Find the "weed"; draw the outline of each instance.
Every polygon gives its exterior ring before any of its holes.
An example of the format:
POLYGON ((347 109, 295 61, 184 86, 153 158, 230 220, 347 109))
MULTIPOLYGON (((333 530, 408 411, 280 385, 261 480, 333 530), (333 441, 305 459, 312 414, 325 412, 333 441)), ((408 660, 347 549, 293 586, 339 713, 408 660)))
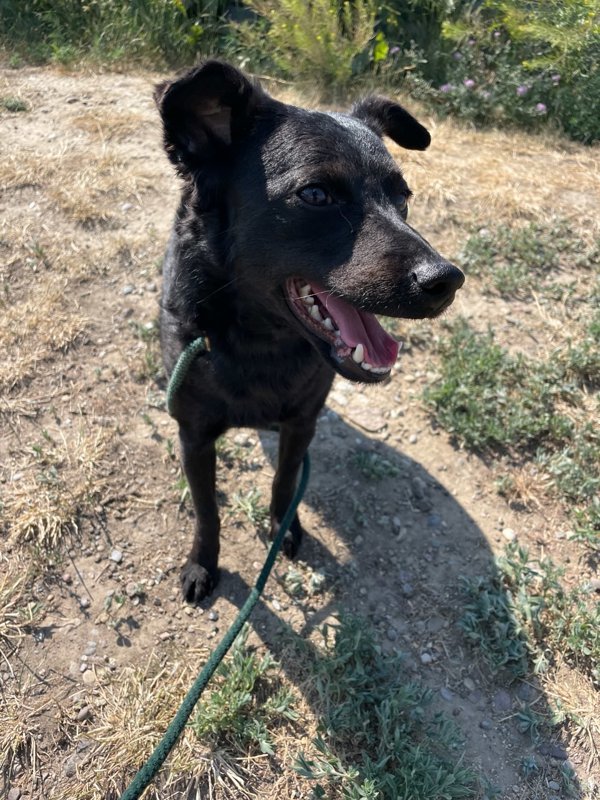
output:
POLYGON ((363 476, 369 480, 380 480, 389 477, 397 477, 400 473, 399 467, 376 452, 368 450, 364 448, 359 448, 353 454, 352 459, 353 463, 363 476))
POLYGON ((26 102, 16 97, 8 96, 0 97, 0 108, 2 108, 9 112, 14 113, 25 112, 29 110, 29 108, 26 102))
POLYGON ((324 629, 324 648, 320 651, 308 652, 308 645, 299 641, 298 646, 305 657, 310 676, 308 687, 321 718, 320 733, 313 743, 313 754, 300 754, 296 763, 297 772, 316 784, 313 788, 313 797, 329 797, 332 786, 338 786, 346 800, 374 798, 382 800, 424 800, 434 797, 457 798, 472 796, 475 792, 473 775, 466 769, 453 763, 451 756, 460 746, 460 738, 454 725, 442 715, 428 710, 433 693, 408 679, 399 655, 385 655, 375 643, 372 630, 365 621, 351 617, 342 617, 331 638, 329 627, 324 629))
POLYGON ((151 380, 155 382, 164 376, 159 344, 159 327, 157 321, 151 321, 143 324, 135 321, 130 321, 129 325, 134 335, 141 343, 141 361, 136 373, 136 378, 141 381, 146 381, 151 380))
POLYGON ((567 270, 573 267, 590 268, 597 260, 597 248, 589 248, 571 232, 566 223, 557 220, 550 224, 542 225, 535 223, 519 226, 498 226, 494 228, 483 228, 469 237, 461 253, 460 262, 468 273, 485 278, 481 290, 486 293, 493 290, 503 297, 529 299, 533 291, 552 285, 551 279, 562 269, 567 270))
POLYGON ((223 661, 214 677, 217 686, 206 700, 201 702, 191 724, 191 728, 199 738, 215 747, 228 746, 234 750, 245 754, 256 749, 263 753, 273 754, 273 746, 269 733, 269 726, 274 726, 283 718, 292 721, 298 718, 293 708, 294 697, 291 690, 280 685, 276 677, 277 663, 268 652, 261 657, 247 645, 249 627, 245 626, 233 645, 230 657, 223 661))
POLYGON ((264 527, 269 519, 269 508, 260 502, 262 495, 261 491, 255 487, 245 492, 237 492, 232 495, 232 513, 241 512, 246 516, 251 525, 257 527, 264 527))
POLYGON ((556 653, 560 653, 567 663, 576 666, 596 684, 600 686, 600 603, 594 603, 581 588, 576 588, 566 591, 561 582, 562 571, 549 559, 530 560, 527 550, 512 542, 506 549, 505 555, 497 561, 498 571, 489 577, 466 583, 468 602, 461 624, 471 642, 478 646, 492 667, 507 666, 515 676, 524 674, 526 657, 532 660, 536 671, 546 671, 556 653))

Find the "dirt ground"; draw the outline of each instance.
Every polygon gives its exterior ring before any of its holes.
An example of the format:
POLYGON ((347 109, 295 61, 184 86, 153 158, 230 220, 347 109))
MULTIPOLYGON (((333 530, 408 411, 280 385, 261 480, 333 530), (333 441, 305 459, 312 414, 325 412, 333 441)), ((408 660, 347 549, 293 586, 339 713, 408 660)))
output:
MULTIPOLYGON (((267 504, 276 446, 274 436, 250 431, 231 431, 219 463, 222 516, 222 577, 216 593, 198 609, 185 606, 180 597, 178 572, 189 547, 193 519, 180 482, 176 425, 165 412, 155 333, 160 289, 160 262, 178 195, 178 183, 162 152, 158 122, 152 99, 153 75, 73 74, 30 68, 0 71, 0 95, 22 98, 29 110, 21 113, 0 112, 0 269, 4 364, 0 366, 0 476, 7 525, 0 541, 5 582, 33 575, 25 600, 36 624, 0 664, 5 723, 35 751, 30 766, 4 764, 5 796, 11 798, 102 798, 132 776, 132 767, 88 756, 109 732, 107 711, 132 673, 157 660, 164 672, 182 676, 182 692, 243 603, 266 554, 265 539, 243 511, 243 497, 267 504), (48 551, 31 519, 43 516, 49 540, 69 515, 79 519, 65 548, 48 551)), ((431 322, 403 326, 411 341, 386 386, 362 387, 337 379, 311 450, 313 473, 300 515, 309 534, 294 569, 324 586, 319 593, 298 601, 284 590, 291 565, 281 559, 252 620, 254 641, 270 646, 293 684, 294 666, 278 643, 282 622, 306 638, 341 608, 372 618, 385 648, 405 651, 408 672, 435 690, 435 706, 452 716, 465 736, 464 763, 480 771, 498 789, 497 798, 563 798, 560 773, 567 758, 581 781, 600 780, 598 757, 588 743, 567 735, 535 744, 518 730, 517 712, 525 701, 543 715, 551 687, 492 675, 458 630, 461 576, 484 575, 493 569, 493 558, 512 539, 571 564, 579 575, 592 577, 591 569, 565 541, 566 521, 557 505, 516 512, 497 494, 495 466, 458 449, 428 418, 419 397, 433 367, 418 340, 431 334, 431 322), (380 480, 370 482, 356 466, 356 453, 375 453, 393 466, 380 480), (538 779, 526 780, 521 764, 531 754, 544 764, 538 779)), ((488 132, 428 120, 435 142, 426 154, 396 152, 416 196, 410 221, 443 253, 456 259, 465 226, 495 219, 540 218, 556 210, 556 186, 545 177, 570 171, 571 178, 559 197, 567 218, 597 232, 600 209, 597 152, 563 142, 488 132)), ((451 314, 462 314, 484 329, 490 321, 509 345, 516 339, 534 352, 550 347, 559 320, 548 320, 539 306, 489 298, 472 285, 460 292, 451 314)), ((245 789, 253 797, 309 797, 309 786, 288 775, 245 789)), ((139 699, 152 719, 158 698, 151 692, 139 699)))

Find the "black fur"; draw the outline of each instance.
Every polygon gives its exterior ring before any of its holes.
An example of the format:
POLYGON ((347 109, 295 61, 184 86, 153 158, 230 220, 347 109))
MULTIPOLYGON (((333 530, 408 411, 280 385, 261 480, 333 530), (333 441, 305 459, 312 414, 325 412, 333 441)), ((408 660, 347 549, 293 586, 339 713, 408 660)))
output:
MULTIPOLYGON (((280 427, 280 449, 271 502, 271 526, 273 535, 292 497, 299 467, 336 371, 350 379, 374 383, 387 378, 389 343, 377 345, 372 337, 366 347, 379 354, 363 367, 355 362, 359 346, 345 347, 308 318, 309 306, 295 295, 302 283, 321 288, 314 292, 323 316, 339 297, 344 301, 340 319, 350 319, 356 330, 356 310, 417 319, 436 316, 449 305, 464 279, 460 271, 446 261, 406 222, 406 201, 411 191, 380 138, 384 133, 406 148, 423 149, 429 145, 429 133, 404 109, 386 98, 370 97, 357 104, 350 115, 312 111, 278 102, 236 68, 211 59, 176 80, 157 87, 155 96, 162 117, 165 149, 185 182, 165 260, 160 339, 168 374, 183 348, 201 334, 207 336, 211 350, 197 359, 175 400, 184 467, 197 516, 193 547, 182 573, 183 593, 189 602, 198 602, 211 592, 218 578, 219 520, 215 496, 215 439, 232 426, 280 427)), ((297 515, 283 545, 288 556, 295 555, 303 532, 297 515)), ((360 313, 361 324, 370 316, 360 313)))

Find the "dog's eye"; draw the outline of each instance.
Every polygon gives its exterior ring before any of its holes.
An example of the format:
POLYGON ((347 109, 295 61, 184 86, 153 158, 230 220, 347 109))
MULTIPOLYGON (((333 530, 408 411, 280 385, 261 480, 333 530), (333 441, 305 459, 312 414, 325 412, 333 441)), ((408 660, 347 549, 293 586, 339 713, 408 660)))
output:
POLYGON ((327 191, 318 185, 310 185, 299 190, 297 194, 302 201, 310 205, 317 206, 325 206, 330 204, 334 201, 327 191))
POLYGON ((397 203, 397 207, 400 214, 405 220, 408 215, 408 196, 403 194, 399 198, 397 203))

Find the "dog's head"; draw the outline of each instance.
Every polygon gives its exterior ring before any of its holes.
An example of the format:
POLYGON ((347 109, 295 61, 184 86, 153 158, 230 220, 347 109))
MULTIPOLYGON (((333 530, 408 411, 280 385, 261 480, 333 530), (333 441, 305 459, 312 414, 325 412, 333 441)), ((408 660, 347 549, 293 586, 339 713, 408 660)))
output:
POLYGON ((203 217, 202 232, 223 255, 217 260, 224 280, 237 282, 240 303, 252 304, 300 331, 344 377, 367 382, 381 381, 389 372, 398 353, 398 343, 384 331, 374 314, 411 318, 435 317, 448 307, 465 279, 462 272, 441 257, 407 222, 410 190, 400 170, 381 141, 384 134, 404 148, 424 150, 431 140, 425 128, 401 106, 380 96, 367 97, 346 114, 311 111, 278 102, 236 68, 218 61, 207 61, 179 79, 157 87, 155 95, 163 121, 165 149, 188 183, 188 203, 194 215, 203 217))

